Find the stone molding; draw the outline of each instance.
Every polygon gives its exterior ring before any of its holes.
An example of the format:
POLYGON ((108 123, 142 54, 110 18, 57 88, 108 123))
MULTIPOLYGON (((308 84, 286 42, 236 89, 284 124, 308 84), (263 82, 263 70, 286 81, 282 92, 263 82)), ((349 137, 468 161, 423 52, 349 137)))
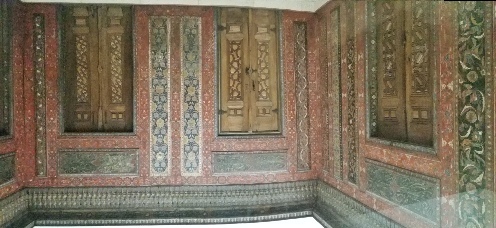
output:
POLYGON ((341 227, 342 223, 337 223, 336 217, 358 219, 354 222, 350 222, 351 227, 369 227, 371 223, 378 227, 402 227, 397 224, 349 197, 325 183, 320 181, 301 181, 295 182, 249 185, 199 186, 159 186, 137 187, 94 187, 72 188, 27 188, 0 201, 0 227, 31 227, 35 225, 120 225, 143 224, 210 224, 266 221, 313 216, 326 227, 337 226, 341 227))

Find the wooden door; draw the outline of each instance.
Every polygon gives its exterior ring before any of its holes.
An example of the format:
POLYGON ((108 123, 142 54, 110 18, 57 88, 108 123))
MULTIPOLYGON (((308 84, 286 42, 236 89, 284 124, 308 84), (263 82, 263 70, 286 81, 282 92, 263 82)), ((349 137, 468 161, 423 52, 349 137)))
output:
POLYGON ((279 130, 279 120, 278 97, 279 89, 278 53, 278 47, 276 23, 276 11, 234 8, 221 9, 220 24, 218 28, 220 39, 220 103, 219 107, 220 125, 220 131, 228 133, 246 133, 273 132, 279 130))

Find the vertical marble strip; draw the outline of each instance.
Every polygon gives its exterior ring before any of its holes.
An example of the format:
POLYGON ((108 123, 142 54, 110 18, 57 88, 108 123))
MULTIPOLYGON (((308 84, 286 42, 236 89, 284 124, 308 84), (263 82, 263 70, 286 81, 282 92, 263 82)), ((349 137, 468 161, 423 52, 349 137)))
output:
POLYGON ((307 26, 306 22, 294 22, 295 40, 295 61, 295 73, 297 100, 296 99, 297 121, 297 167, 299 171, 310 169, 309 131, 308 104, 308 92, 307 55, 307 41, 306 37, 307 33, 307 26))
POLYGON ((0 64, 0 92, 0 96, 2 107, 0 107, 0 136, 8 135, 11 134, 11 103, 12 105, 11 96, 12 87, 11 80, 11 60, 12 56, 11 54, 12 28, 11 13, 9 8, 12 7, 9 3, 4 1, 5 2, 0 3, 0 26, 1 46, 1 53, 0 53, 2 62, 0 64))
POLYGON ((202 111, 201 82, 202 78, 201 49, 201 22, 200 18, 194 17, 183 17, 181 20, 181 45, 182 49, 181 54, 181 141, 181 169, 182 175, 188 176, 201 174, 202 132, 202 126, 201 115, 202 111))
POLYGON ((321 88, 323 89, 322 93, 323 101, 321 105, 323 113, 322 117, 323 123, 325 127, 323 128, 322 143, 323 152, 322 157, 323 160, 322 165, 322 169, 327 172, 331 171, 330 170, 333 157, 330 155, 332 150, 329 148, 331 144, 329 138, 331 134, 332 124, 329 119, 330 113, 329 96, 330 92, 329 88, 328 59, 328 55, 330 52, 328 47, 328 40, 327 35, 329 32, 329 28, 328 17, 324 16, 321 16, 318 21, 319 33, 319 66, 321 78, 323 84, 321 88))
POLYGON ((46 95, 45 72, 45 31, 44 16, 39 14, 35 14, 33 19, 34 21, 33 35, 34 45, 34 57, 33 55, 34 62, 35 94, 36 131, 36 176, 46 176, 47 166, 46 143, 46 103, 45 99, 46 95))
POLYGON ((367 28, 367 50, 368 54, 367 63, 367 68, 368 72, 366 80, 367 91, 367 103, 366 105, 368 109, 367 121, 368 125, 368 137, 376 135, 377 131, 377 115, 378 95, 377 72, 377 37, 376 22, 377 18, 376 11, 376 2, 370 1, 367 4, 367 28))
POLYGON ((341 120, 342 116, 342 108, 341 95, 342 91, 341 86, 341 41, 340 18, 340 8, 336 8, 331 12, 330 19, 330 34, 329 39, 330 49, 329 65, 330 63, 329 71, 330 69, 329 77, 330 93, 328 96, 330 100, 330 116, 332 125, 333 125, 329 140, 330 151, 333 151, 333 156, 334 160, 333 169, 334 177, 338 179, 343 179, 343 164, 342 141, 342 124, 341 120))
POLYGON ((492 203, 485 195, 487 178, 486 173, 488 158, 494 151, 490 150, 491 133, 491 117, 490 110, 492 100, 490 98, 492 82, 490 72, 487 67, 491 66, 489 49, 488 37, 490 33, 490 16, 485 16, 491 12, 491 7, 483 2, 460 2, 458 10, 458 51, 459 61, 458 65, 459 97, 458 103, 459 153, 459 217, 461 222, 460 227, 489 227, 485 220, 485 216, 492 216, 487 214, 486 207, 492 207, 492 203), (489 130, 485 131, 487 125, 489 130))
POLYGON ((149 86, 150 92, 150 140, 151 144, 150 151, 150 163, 151 175, 156 176, 165 176, 170 174, 170 147, 171 145, 170 122, 170 82, 170 20, 166 17, 152 17, 149 19, 150 35, 150 82, 149 86))
POLYGON ((348 157, 348 181, 357 185, 358 177, 358 157, 356 125, 357 116, 355 75, 356 71, 355 68, 356 62, 355 58, 356 54, 355 41, 354 19, 355 15, 355 5, 352 1, 346 4, 347 12, 347 41, 346 39, 347 51, 346 59, 347 67, 347 79, 348 89, 347 93, 348 105, 347 107, 348 111, 347 115, 348 127, 347 133, 348 157))

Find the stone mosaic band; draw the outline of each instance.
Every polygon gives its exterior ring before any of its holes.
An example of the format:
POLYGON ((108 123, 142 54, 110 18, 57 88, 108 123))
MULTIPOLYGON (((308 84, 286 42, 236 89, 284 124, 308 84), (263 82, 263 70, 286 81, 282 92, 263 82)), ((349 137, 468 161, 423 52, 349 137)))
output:
POLYGON ((212 160, 213 174, 251 173, 266 172, 287 172, 288 168, 287 151, 282 151, 270 152, 264 151, 266 152, 214 152, 212 160))
POLYGON ((392 166, 377 162, 372 160, 366 159, 366 168, 368 175, 367 191, 375 194, 395 204, 400 205, 406 209, 431 221, 437 224, 440 222, 440 180, 392 166))
POLYGON ((15 176, 15 153, 7 153, 9 154, 0 155, 0 186, 13 180, 15 176))
POLYGON ((210 186, 185 186, 119 187, 54 188, 28 188, 0 201, 0 227, 31 227, 35 225, 125 225, 148 224, 197 224, 222 223, 255 222, 313 216, 326 227, 402 227, 361 204, 325 183, 318 181, 303 181, 282 183, 249 185, 210 186), (351 217, 355 218, 353 222, 345 224, 340 221, 351 217), (312 207, 316 201, 316 207, 312 207))
POLYGON ((62 175, 138 175, 139 166, 138 157, 138 150, 130 149, 121 150, 117 149, 99 149, 97 150, 85 150, 81 151, 77 150, 73 150, 59 151, 58 158, 59 158, 58 173, 62 175))

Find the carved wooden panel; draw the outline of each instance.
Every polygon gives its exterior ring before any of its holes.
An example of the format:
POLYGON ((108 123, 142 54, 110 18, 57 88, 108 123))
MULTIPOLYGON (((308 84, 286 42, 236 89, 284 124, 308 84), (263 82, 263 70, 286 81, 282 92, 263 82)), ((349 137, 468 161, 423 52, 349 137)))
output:
POLYGON ((379 135, 386 138, 403 141, 406 139, 404 84, 404 68, 405 64, 404 41, 404 18, 403 16, 404 2, 396 2, 384 1, 377 3, 377 13, 378 19, 377 23, 378 35, 378 72, 378 110, 379 122, 377 130, 379 135))
POLYGON ((226 8, 221 11, 218 28, 220 40, 220 80, 221 84, 219 113, 220 117, 220 132, 227 132, 250 133, 275 131, 279 130, 278 121, 278 87, 277 48, 278 44, 276 30, 276 12, 268 10, 258 10, 234 8, 226 8))
POLYGON ((432 78, 434 74, 432 63, 433 48, 431 46, 432 27, 435 4, 417 1, 403 2, 378 2, 373 6, 375 11, 374 20, 377 16, 376 28, 377 34, 373 39, 377 40, 376 48, 377 58, 373 60, 373 73, 377 72, 377 94, 372 94, 373 106, 377 95, 377 107, 372 107, 373 110, 377 110, 377 119, 374 118, 372 127, 373 136, 418 144, 431 146, 433 134, 433 100, 432 96, 433 86, 432 78))
POLYGON ((63 37, 65 69, 64 73, 65 83, 65 99, 64 112, 65 128, 68 132, 94 131, 132 131, 132 51, 132 47, 131 7, 105 6, 75 6, 63 8, 62 13, 63 22, 62 31, 63 37))

